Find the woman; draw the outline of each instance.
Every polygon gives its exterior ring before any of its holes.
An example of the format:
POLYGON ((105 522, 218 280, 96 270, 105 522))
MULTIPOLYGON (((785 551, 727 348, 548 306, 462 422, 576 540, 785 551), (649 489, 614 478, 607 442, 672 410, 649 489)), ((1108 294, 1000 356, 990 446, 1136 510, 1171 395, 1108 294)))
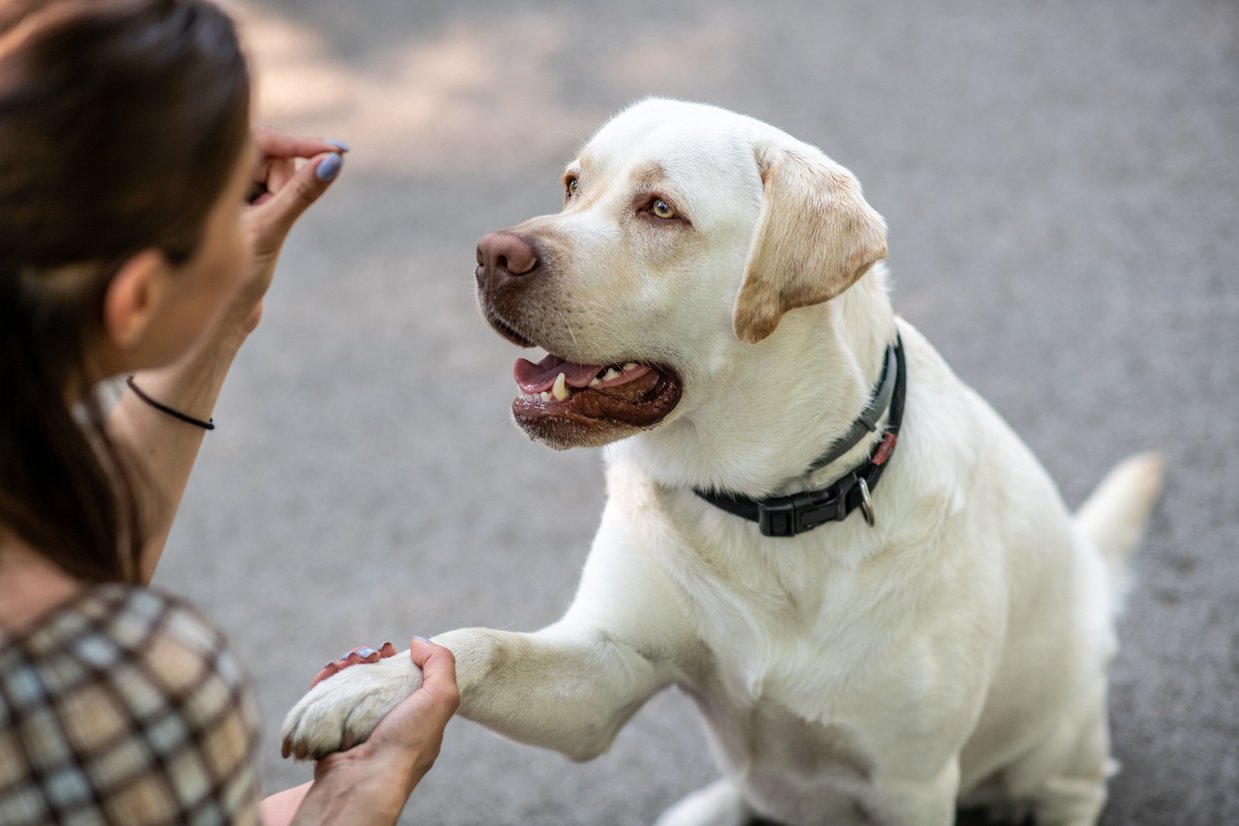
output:
MULTIPOLYGON (((259 820, 253 703, 233 656, 217 632, 184 602, 147 590, 226 372, 258 318, 282 242, 297 217, 327 188, 341 168, 344 145, 269 132, 249 133, 249 75, 230 20, 206 0, 5 0, 0 9, 0 376, 5 400, 0 405, 0 823, 253 823, 259 820), (109 417, 95 395, 103 379, 134 376, 109 417)), ((425 685, 386 718, 366 744, 318 762, 313 783, 276 795, 261 806, 267 822, 325 823, 345 811, 357 823, 394 823, 409 793, 435 760, 443 730, 458 701, 450 652, 416 639, 411 654, 425 673, 425 685)), ((358 651, 318 675, 395 652, 358 651)))

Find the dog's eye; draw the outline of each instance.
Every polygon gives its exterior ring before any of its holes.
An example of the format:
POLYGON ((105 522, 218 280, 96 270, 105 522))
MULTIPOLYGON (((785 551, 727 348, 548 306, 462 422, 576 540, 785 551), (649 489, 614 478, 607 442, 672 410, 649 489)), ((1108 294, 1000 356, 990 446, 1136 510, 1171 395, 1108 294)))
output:
POLYGON ((579 189, 579 180, 573 176, 567 179, 565 186, 565 198, 573 198, 577 193, 579 189))
POLYGON ((676 214, 675 210, 662 199, 655 199, 650 206, 651 213, 656 217, 661 219, 668 220, 675 218, 676 214))

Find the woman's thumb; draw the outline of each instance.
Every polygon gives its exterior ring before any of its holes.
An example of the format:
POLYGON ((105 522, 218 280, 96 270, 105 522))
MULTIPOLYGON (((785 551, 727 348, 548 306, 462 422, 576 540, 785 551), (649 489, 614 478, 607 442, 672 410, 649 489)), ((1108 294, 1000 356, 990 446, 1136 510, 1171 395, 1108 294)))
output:
POLYGON ((338 176, 343 166, 343 154, 332 152, 320 155, 303 164, 293 177, 263 205, 263 209, 269 209, 273 225, 282 236, 287 233, 295 222, 323 193, 338 176))

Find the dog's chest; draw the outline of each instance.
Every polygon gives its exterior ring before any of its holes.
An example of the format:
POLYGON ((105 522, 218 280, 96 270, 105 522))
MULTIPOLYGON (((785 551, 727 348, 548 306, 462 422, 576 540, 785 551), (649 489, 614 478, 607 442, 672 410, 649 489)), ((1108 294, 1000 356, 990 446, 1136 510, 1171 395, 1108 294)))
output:
POLYGON ((826 775, 863 782, 868 780, 874 766, 862 746, 856 732, 846 725, 828 722, 811 722, 772 698, 757 698, 746 703, 711 692, 688 690, 706 716, 716 741, 732 765, 750 772, 761 771, 766 767, 777 768, 780 774, 798 774, 810 779, 826 775))
POLYGON ((734 541, 732 526, 708 519, 678 526, 680 538, 693 537, 667 559, 671 574, 691 601, 696 633, 706 654, 686 671, 680 685, 699 707, 720 759, 755 798, 769 802, 768 812, 780 811, 787 822, 866 822, 857 807, 875 772, 879 750, 870 736, 875 704, 883 704, 900 681, 888 672, 891 658, 883 653, 899 620, 890 614, 892 580, 887 574, 864 564, 801 553, 793 545, 780 546, 783 556, 759 556, 742 540, 734 541), (804 811, 779 808, 809 806, 804 811))
POLYGON ((774 699, 767 697, 745 700, 716 691, 687 691, 702 711, 718 757, 731 777, 746 788, 748 796, 766 813, 784 822, 846 824, 867 822, 861 802, 871 788, 876 763, 863 744, 857 728, 841 722, 811 722, 774 699))

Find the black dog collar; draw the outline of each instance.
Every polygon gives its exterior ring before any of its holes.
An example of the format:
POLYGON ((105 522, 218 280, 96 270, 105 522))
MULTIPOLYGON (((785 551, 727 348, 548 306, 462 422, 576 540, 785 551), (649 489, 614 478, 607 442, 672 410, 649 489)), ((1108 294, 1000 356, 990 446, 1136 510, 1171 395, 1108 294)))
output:
POLYGON ((869 526, 875 525, 874 509, 870 498, 894 450, 902 420, 906 391, 906 366, 901 338, 897 337, 895 343, 888 347, 884 369, 868 405, 843 436, 823 455, 810 464, 807 473, 822 468, 839 458, 859 442, 866 433, 876 432, 878 421, 889 405, 890 413, 883 437, 864 464, 854 469, 826 488, 759 500, 729 493, 693 491, 699 496, 722 510, 757 523, 763 536, 788 537, 803 533, 827 522, 844 520, 854 509, 860 508, 869 526))

